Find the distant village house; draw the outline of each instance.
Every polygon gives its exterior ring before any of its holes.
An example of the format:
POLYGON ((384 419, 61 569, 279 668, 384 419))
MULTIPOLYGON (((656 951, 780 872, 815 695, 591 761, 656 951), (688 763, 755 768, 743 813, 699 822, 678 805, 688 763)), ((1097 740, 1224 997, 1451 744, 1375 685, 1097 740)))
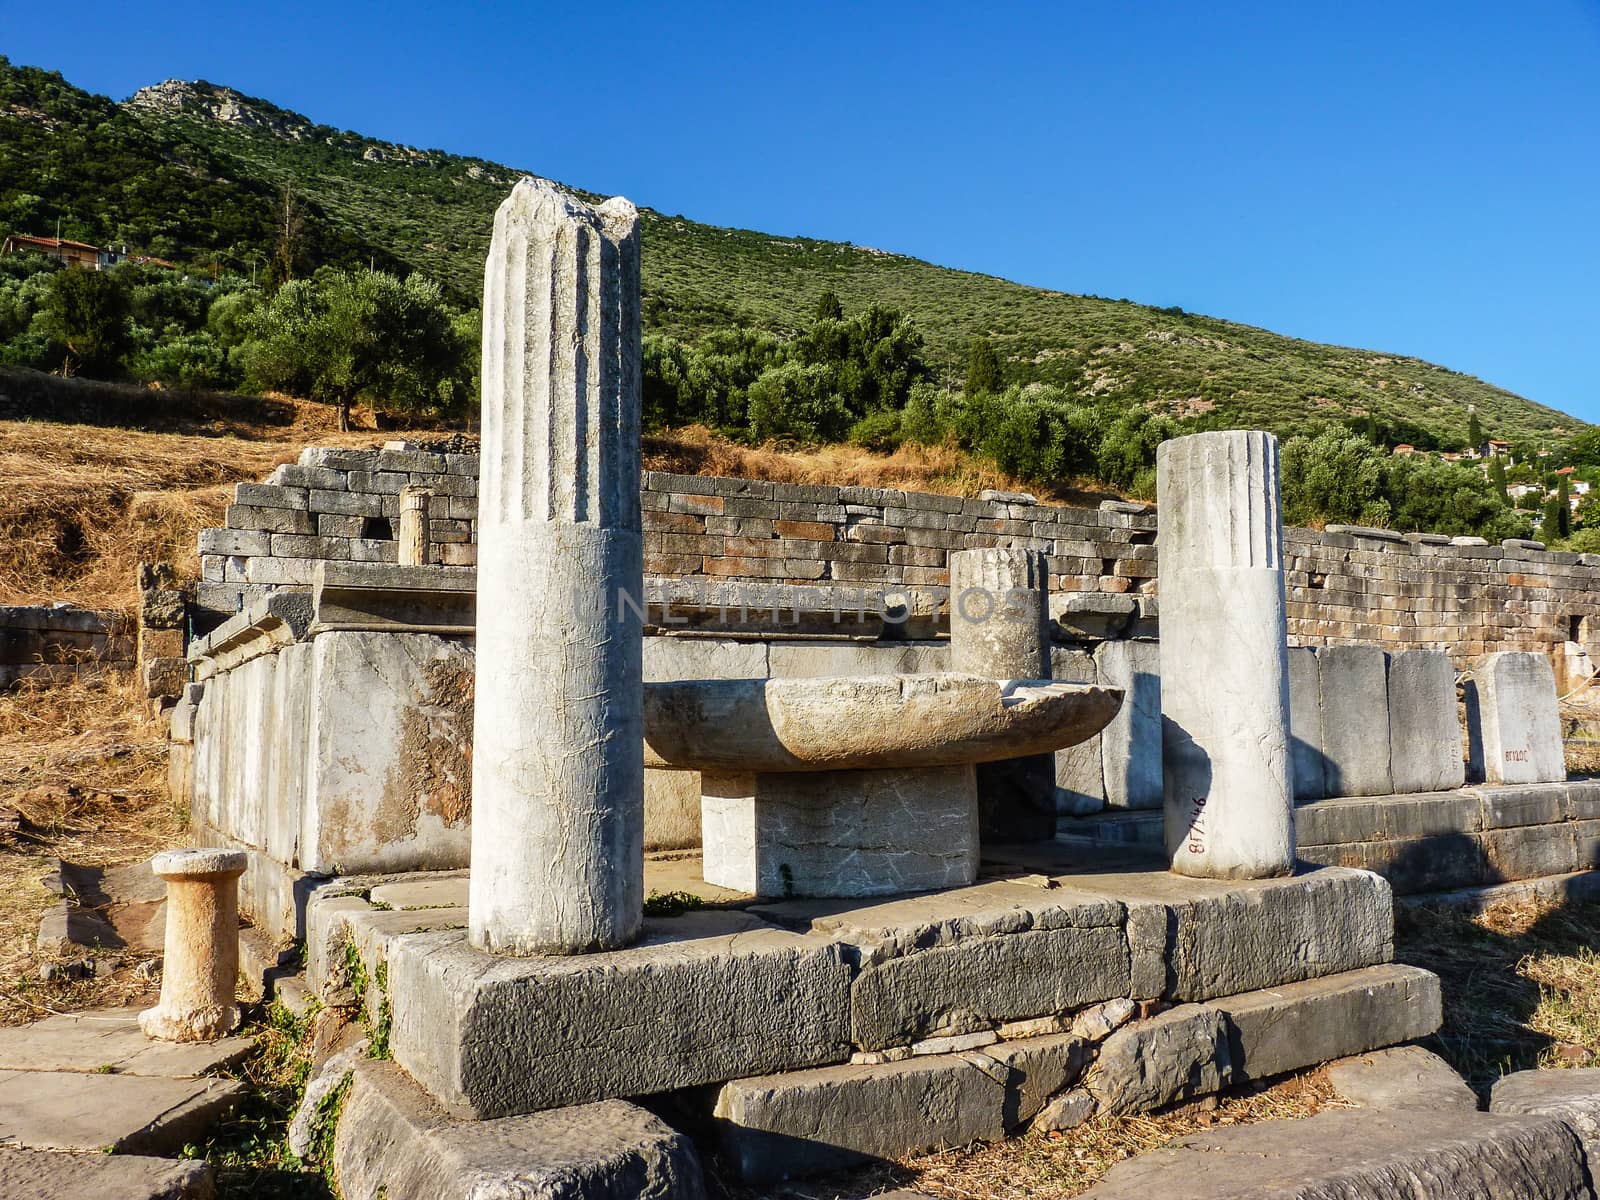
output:
POLYGON ((59 238, 14 234, 6 237, 0 248, 0 257, 16 254, 34 254, 57 260, 71 267, 93 270, 101 270, 125 261, 135 264, 151 265, 168 269, 176 269, 176 264, 151 256, 129 255, 124 247, 121 251, 102 248, 85 243, 59 238))

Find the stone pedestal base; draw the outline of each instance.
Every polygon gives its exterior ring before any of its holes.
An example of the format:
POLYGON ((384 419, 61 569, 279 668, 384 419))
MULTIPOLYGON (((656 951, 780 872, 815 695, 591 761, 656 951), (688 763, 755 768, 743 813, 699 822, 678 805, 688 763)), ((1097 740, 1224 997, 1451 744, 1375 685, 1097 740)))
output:
POLYGON ((844 897, 882 895, 963 886, 975 881, 978 863, 978 803, 972 766, 823 772, 703 774, 702 817, 705 881, 763 897, 844 897))
POLYGON ((241 1021, 240 1009, 235 1005, 210 1005, 195 1007, 175 1007, 163 1003, 141 1012, 138 1019, 141 1030, 147 1037, 176 1042, 211 1041, 225 1036, 238 1027, 241 1021))

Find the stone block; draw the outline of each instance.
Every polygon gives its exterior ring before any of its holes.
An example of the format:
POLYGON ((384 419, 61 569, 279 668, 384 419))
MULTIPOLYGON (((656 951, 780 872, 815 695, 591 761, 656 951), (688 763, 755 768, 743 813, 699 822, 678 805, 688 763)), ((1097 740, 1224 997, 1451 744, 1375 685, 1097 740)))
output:
POLYGON ((184 633, 182 629, 155 629, 144 627, 139 630, 137 641, 137 658, 142 663, 156 658, 183 659, 185 650, 184 633))
POLYGON ((473 951, 462 930, 397 937, 388 952, 395 1060, 454 1113, 479 1119, 725 1081, 743 1073, 788 1070, 844 1061, 849 1055, 849 970, 840 945, 827 937, 781 932, 744 913, 691 912, 673 919, 646 919, 642 941, 625 950, 566 957, 511 959, 473 951), (685 1021, 683 1005, 692 997, 715 998, 685 1021))
POLYGON ((842 1066, 735 1080, 722 1087, 714 1107, 721 1143, 738 1176, 748 1183, 758 1183, 849 1167, 870 1159, 891 1159, 1003 1137, 1006 1088, 976 1066, 956 1056, 934 1056, 874 1066, 842 1066))
POLYGON ((237 503, 261 508, 306 509, 308 504, 307 489, 300 487, 281 486, 273 484, 240 483, 235 486, 235 499, 237 503))
POLYGON ((1012 1130, 1030 1120, 1054 1097, 1077 1081, 1091 1057, 1090 1045, 1084 1038, 1068 1033, 1012 1040, 992 1047, 986 1053, 1008 1070, 1008 1083, 1003 1116, 1005 1129, 1012 1130))
POLYGON ((1097 593, 1065 592, 1049 596, 1049 614, 1052 621, 1051 635, 1058 640, 1091 642, 1119 638, 1125 634, 1138 615, 1138 597, 1097 593))
POLYGON ((237 1081, 222 1079, 172 1079, 159 1077, 56 1071, 0 1071, 0 1140, 11 1146, 33 1149, 148 1154, 175 1152, 188 1142, 198 1142, 209 1127, 227 1113, 248 1091, 237 1081))
POLYGON ((1306 1119, 1214 1128, 1180 1138, 1164 1149, 1148 1152, 1114 1165, 1099 1185, 1082 1194, 1085 1200, 1242 1200, 1267 1197, 1300 1200, 1489 1200, 1501 1197, 1538 1197, 1542 1200, 1587 1200, 1590 1194, 1579 1144, 1557 1118, 1478 1116, 1467 1120, 1460 1112, 1328 1110, 1306 1119))
POLYGON ((1343 645, 1323 648, 1317 653, 1321 707, 1325 790, 1329 796, 1369 796, 1393 793, 1390 748, 1386 656, 1380 647, 1369 645, 1343 645))
MULTIPOLYGON (((314 532, 314 518, 304 509, 268 508, 239 504, 230 504, 225 511, 225 526, 231 530, 246 530, 270 533, 293 534, 310 534, 314 532)), ((345 493, 329 493, 333 495, 341 495, 345 493)))
POLYGON ((182 695, 189 680, 189 665, 185 657, 175 656, 154 658, 143 661, 141 667, 141 676, 145 695, 150 698, 176 698, 182 695))
POLYGON ((1232 1064, 1237 1078, 1260 1079, 1435 1033, 1442 1021, 1440 984, 1436 976, 1418 968, 1389 963, 1214 1000, 1211 1005, 1227 1015, 1232 1064))
POLYGON ((1338 1095, 1364 1108, 1379 1109, 1407 1109, 1420 1108, 1432 1111, 1456 1111, 1476 1113, 1480 1107, 1477 1095, 1453 1069, 1439 1056, 1419 1046, 1402 1045, 1365 1053, 1330 1063, 1328 1067, 1329 1082, 1338 1095))
POLYGON ((1159 644, 1143 642, 1109 641, 1097 647, 1094 654, 1099 683, 1124 689, 1124 700, 1115 716, 1100 735, 1106 805, 1114 809, 1159 809, 1163 802, 1163 787, 1159 644))
POLYGON ((1469 790, 1449 792, 1357 798, 1336 798, 1302 806, 1296 812, 1297 841, 1301 847, 1448 835, 1479 832, 1484 826, 1484 804, 1477 794, 1469 790))
POLYGON ((1030 909, 999 909, 952 929, 944 923, 919 946, 916 934, 902 931, 892 943, 879 943, 868 927, 838 929, 837 936, 868 948, 851 991, 851 1038, 858 1047, 868 1050, 903 1044, 937 1033, 983 1028, 1007 1021, 1065 1012, 1129 992, 1130 960, 1122 928, 1122 907, 1111 901, 1063 904, 1041 896, 1030 909))
POLYGON ((1486 865, 1485 882, 1511 881, 1563 874, 1578 869, 1576 831, 1573 824, 1525 826, 1487 831, 1483 836, 1486 865))
POLYGON ((453 1120, 392 1063, 367 1061, 357 1065, 336 1133, 333 1168, 344 1200, 426 1200, 462 1196, 538 1197, 558 1200, 700 1200, 705 1193, 693 1143, 647 1111, 620 1099, 485 1121, 453 1120))
POLYGON ((658 636, 644 638, 643 678, 647 682, 705 679, 740 678, 763 678, 768 676, 768 648, 765 642, 740 640, 658 636))
POLYGON ((973 882, 978 867, 978 807, 973 768, 969 766, 846 771, 707 774, 701 776, 701 833, 706 881, 762 897, 886 895, 960 886, 973 882))
POLYGON ((1579 1140, 1592 1172, 1600 1161, 1600 1067, 1564 1070, 1525 1070, 1501 1077, 1492 1088, 1489 1111, 1496 1114, 1552 1116, 1563 1122, 1579 1140))
MULTIPOLYGON (((1056 811, 1059 815, 1084 816, 1103 810, 1106 802, 1101 733, 1055 752, 1056 811)), ((1054 646, 1051 650, 1052 679, 1065 682, 1096 683, 1098 678, 1094 656, 1086 651, 1054 646)))
POLYGON ((1300 847, 1301 860, 1329 867, 1355 868, 1380 874, 1397 895, 1410 895, 1480 885, 1487 877, 1482 834, 1448 833, 1431 836, 1300 847))
POLYGON ((198 537, 199 552, 203 555, 237 555, 244 556, 267 555, 271 554, 271 533, 266 531, 242 529, 204 528, 200 531, 198 537))
POLYGON ((1556 698, 1554 671, 1548 658, 1537 652, 1506 651, 1487 655, 1475 664, 1468 694, 1468 717, 1471 757, 1487 782, 1512 784, 1558 781, 1566 778, 1560 718, 1556 698))
POLYGON ((951 670, 949 646, 929 643, 874 644, 866 643, 826 644, 773 642, 770 651, 771 677, 819 677, 931 673, 951 670))
POLYGON ((1392 892, 1385 880, 1367 872, 1314 870, 1286 879, 1265 880, 1214 888, 1204 895, 1197 886, 1175 887, 1164 901, 1171 913, 1167 927, 1168 998, 1179 1001, 1204 1000, 1388 962, 1393 952, 1392 892))
POLYGON ((1297 804, 1318 800, 1326 794, 1322 750, 1322 720, 1320 696, 1320 681, 1315 650, 1308 647, 1292 647, 1288 650, 1290 713, 1290 749, 1293 792, 1297 804))
POLYGON ((215 1196, 213 1172, 209 1163, 129 1155, 77 1154, 0 1147, 0 1196, 41 1200, 210 1200, 215 1196))
POLYGON ((1118 1030, 1105 1041, 1084 1086, 1096 1101, 1099 1111, 1115 1115, 1145 1111, 1219 1092, 1232 1078, 1227 1028, 1222 1013, 1211 1007, 1190 1004, 1180 1006, 1118 1030))
POLYGON ((1444 651, 1408 650, 1389 654, 1388 677, 1389 735, 1392 791, 1403 793, 1441 791, 1460 788, 1466 780, 1457 707, 1454 668, 1444 651))
POLYGON ((699 772, 650 769, 644 771, 644 850, 649 851, 683 849, 701 846, 702 841, 701 826, 701 778, 699 772))
POLYGON ((1569 801, 1568 784, 1533 784, 1523 785, 1485 786, 1473 789, 1482 799, 1483 826, 1488 830, 1530 825, 1558 823, 1569 819, 1569 801))
POLYGON ((299 841, 301 869, 328 874, 452 868, 467 866, 470 843, 473 654, 458 642, 426 634, 394 634, 350 631, 322 634, 311 642, 308 769, 299 841))

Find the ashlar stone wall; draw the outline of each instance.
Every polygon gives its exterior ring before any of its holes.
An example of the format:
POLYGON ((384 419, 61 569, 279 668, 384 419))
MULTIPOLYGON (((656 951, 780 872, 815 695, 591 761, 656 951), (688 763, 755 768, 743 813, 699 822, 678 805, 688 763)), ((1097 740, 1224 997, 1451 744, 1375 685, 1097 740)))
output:
MULTIPOLYGON (((1050 556, 1052 591, 1075 604, 1149 626, 1158 615, 1156 516, 1138 506, 1113 503, 1094 509, 962 498, 851 486, 807 485, 644 472, 641 489, 648 578, 873 590, 947 588, 949 552, 967 547, 1005 545, 1039 549, 1050 556)), ((1461 667, 1483 653, 1507 649, 1537 649, 1558 658, 1569 641, 1600 653, 1600 556, 1549 552, 1530 542, 1470 546, 1439 537, 1333 527, 1325 531, 1291 528, 1285 534, 1289 638, 1296 645, 1378 644, 1391 649, 1426 647, 1447 650, 1461 667)), ((409 485, 432 488, 429 561, 449 567, 476 563, 477 456, 437 452, 401 443, 380 451, 313 448, 260 484, 240 484, 223 528, 202 531, 197 624, 214 623, 276 587, 309 587, 318 560, 394 562, 400 491, 409 485)))

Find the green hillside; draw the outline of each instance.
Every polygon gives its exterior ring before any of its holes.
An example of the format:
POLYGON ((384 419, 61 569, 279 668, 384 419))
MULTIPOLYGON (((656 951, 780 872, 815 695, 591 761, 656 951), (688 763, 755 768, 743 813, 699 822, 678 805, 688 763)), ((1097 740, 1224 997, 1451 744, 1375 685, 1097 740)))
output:
MULTIPOLYGON (((1462 443, 1471 405, 1488 434, 1533 443, 1557 439, 1583 426, 1577 419, 1447 368, 1404 356, 1317 344, 1226 321, 1119 301, 1050 292, 855 246, 720 228, 646 210, 644 276, 646 327, 686 337, 737 322, 787 334, 806 326, 820 294, 831 289, 851 311, 874 301, 906 310, 926 338, 928 360, 955 381, 970 337, 985 333, 999 350, 1008 380, 1050 382, 1085 400, 1111 401, 1176 416, 1209 416, 1208 423, 1300 431, 1308 421, 1370 414, 1395 434, 1423 445, 1462 443)), ((523 169, 365 139, 212 84, 169 82, 144 89, 120 105, 71 87, 60 76, 0 61, 0 221, 12 231, 65 235, 99 243, 125 239, 131 247, 204 267, 247 271, 270 256, 276 200, 285 184, 306 204, 306 240, 315 261, 367 263, 435 277, 459 302, 475 301, 494 208, 523 169)))

